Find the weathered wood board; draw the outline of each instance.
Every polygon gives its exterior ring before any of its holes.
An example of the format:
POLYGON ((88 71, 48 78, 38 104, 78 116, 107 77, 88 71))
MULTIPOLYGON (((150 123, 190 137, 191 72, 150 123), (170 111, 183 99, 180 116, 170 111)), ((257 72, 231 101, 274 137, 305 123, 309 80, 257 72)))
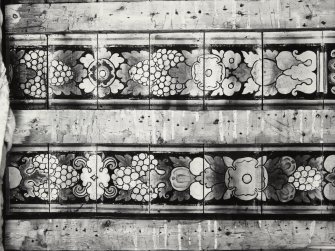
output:
POLYGON ((232 110, 220 111, 198 111, 116 110, 15 110, 17 125, 14 136, 14 144, 22 145, 37 144, 131 144, 135 142, 139 144, 251 144, 305 143, 310 144, 330 143, 334 142, 335 134, 333 123, 335 113, 331 110, 285 110, 251 111, 232 110))
POLYGON ((335 249, 334 236, 335 226, 334 222, 320 221, 259 220, 134 220, 106 219, 83 219, 79 220, 69 219, 15 220, 7 221, 5 236, 6 250, 117 250, 250 250, 299 249, 306 250, 335 249))
POLYGON ((7 5, 5 10, 6 26, 6 32, 13 33, 32 33, 100 31, 135 31, 143 30, 170 31, 187 30, 254 29, 286 29, 293 28, 297 29, 334 27, 335 2, 331 1, 281 1, 277 0, 237 1, 198 1, 153 1, 86 3, 77 4, 73 3, 55 4, 7 5))

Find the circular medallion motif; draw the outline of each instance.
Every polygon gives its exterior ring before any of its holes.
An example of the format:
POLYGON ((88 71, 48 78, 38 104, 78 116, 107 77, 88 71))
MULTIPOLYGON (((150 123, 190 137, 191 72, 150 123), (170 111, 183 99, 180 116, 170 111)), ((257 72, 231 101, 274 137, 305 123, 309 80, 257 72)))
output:
POLYGON ((96 62, 95 60, 92 64, 91 64, 88 70, 90 79, 93 82, 98 81, 98 85, 101 87, 107 87, 111 85, 114 82, 115 78, 115 68, 111 61, 110 61, 106 59, 101 59, 96 62))

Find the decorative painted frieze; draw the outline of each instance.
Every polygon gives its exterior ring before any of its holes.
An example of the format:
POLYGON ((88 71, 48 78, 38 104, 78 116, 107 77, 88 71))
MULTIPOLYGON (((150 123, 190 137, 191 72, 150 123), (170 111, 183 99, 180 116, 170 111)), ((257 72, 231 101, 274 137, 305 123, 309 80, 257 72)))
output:
POLYGON ((146 147, 102 147, 82 147, 78 149, 66 147, 49 148, 49 151, 14 149, 8 161, 9 178, 10 212, 30 210, 34 209, 44 211, 57 212, 67 211, 82 212, 88 211, 109 212, 138 212, 148 213, 177 212, 218 213, 236 212, 255 213, 265 212, 273 213, 277 210, 297 210, 297 213, 304 213, 304 209, 299 210, 298 206, 311 210, 316 206, 326 206, 331 207, 335 199, 333 195, 335 189, 334 178, 335 155, 331 148, 323 152, 321 147, 308 147, 303 151, 297 147, 267 148, 248 147, 236 148, 221 147, 204 149, 196 146, 190 148, 150 146, 150 150, 146 147), (272 206, 277 209, 271 211, 272 206))
POLYGON ((333 52, 332 32, 316 32, 226 32, 113 34, 84 34, 48 35, 48 38, 40 35, 26 35, 30 38, 23 40, 21 35, 10 36, 8 47, 11 60, 8 67, 11 80, 13 102, 35 103, 42 100, 52 108, 82 105, 91 107, 114 108, 126 107, 139 108, 175 108, 184 106, 190 109, 216 108, 224 109, 233 105, 240 107, 256 107, 279 105, 308 105, 317 106, 322 105, 324 96, 330 101, 332 96, 333 52), (325 40, 326 48, 325 52, 321 39, 325 40))

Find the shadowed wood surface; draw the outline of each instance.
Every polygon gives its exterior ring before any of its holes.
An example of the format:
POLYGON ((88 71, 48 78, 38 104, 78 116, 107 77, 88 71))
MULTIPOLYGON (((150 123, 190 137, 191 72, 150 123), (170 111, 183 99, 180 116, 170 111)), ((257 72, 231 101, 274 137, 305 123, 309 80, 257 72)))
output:
POLYGON ((282 110, 260 111, 206 111, 196 112, 192 111, 118 110, 34 110, 28 111, 16 110, 15 114, 17 125, 14 136, 14 144, 45 144, 49 143, 60 144, 69 144, 73 143, 88 144, 92 143, 109 144, 133 143, 144 144, 150 143, 155 144, 230 144, 281 143, 330 143, 334 141, 335 131, 333 124, 335 117, 335 112, 331 110, 282 110))
POLYGON ((13 33, 75 32, 92 31, 124 31, 153 30, 157 31, 170 30, 199 30, 204 29, 208 30, 227 29, 254 29, 319 28, 334 27, 335 2, 330 0, 326 1, 308 1, 304 0, 300 1, 259 0, 253 1, 160 1, 82 3, 78 7, 78 3, 40 4, 25 5, 21 4, 7 5, 5 10, 6 26, 6 32, 13 33))
POLYGON ((319 221, 260 220, 262 221, 250 220, 242 221, 234 220, 143 220, 83 219, 79 220, 73 219, 42 219, 38 220, 8 220, 5 235, 6 250, 137 250, 230 250, 253 249, 304 249, 329 248, 334 247, 335 229, 333 222, 319 221))

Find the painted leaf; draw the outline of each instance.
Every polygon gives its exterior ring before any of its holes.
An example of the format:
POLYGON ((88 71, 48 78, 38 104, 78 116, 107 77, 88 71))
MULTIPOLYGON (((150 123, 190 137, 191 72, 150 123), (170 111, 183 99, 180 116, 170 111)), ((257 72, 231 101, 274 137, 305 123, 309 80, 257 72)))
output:
POLYGON ((311 156, 309 155, 299 155, 294 159, 296 160, 296 164, 298 167, 301 166, 305 166, 307 165, 309 160, 311 156))
POLYGON ((335 173, 330 173, 332 174, 328 174, 325 178, 328 182, 335 184, 335 173))
POLYGON ((185 83, 189 80, 192 79, 191 71, 191 67, 187 65, 183 62, 184 63, 180 63, 175 67, 170 69, 169 72, 170 76, 174 78, 176 78, 178 83, 185 83))
POLYGON ((16 189, 11 189, 10 192, 10 199, 15 199, 19 201, 23 201, 21 202, 25 201, 25 200, 24 196, 20 193, 20 189, 18 188, 14 188, 16 189))
POLYGON ((84 51, 77 51, 65 50, 67 51, 61 50, 58 50, 52 54, 51 57, 53 60, 57 60, 61 61, 65 64, 69 66, 74 66, 77 64, 77 60, 84 54, 84 51))
POLYGON ((312 201, 308 198, 308 197, 306 192, 302 191, 297 191, 296 196, 294 199, 294 201, 298 202, 302 202, 308 204, 312 201))
POLYGON ((122 201, 120 200, 126 201, 130 201, 131 199, 131 190, 125 191, 127 190, 121 190, 120 189, 119 194, 116 198, 115 200, 118 201, 122 201))
POLYGON ((267 198, 268 199, 273 199, 271 200, 277 201, 279 200, 278 196, 274 187, 270 186, 268 186, 265 190, 265 195, 267 198))
POLYGON ((177 201, 175 200, 180 201, 189 200, 190 198, 190 190, 188 189, 184 191, 174 191, 172 197, 171 195, 170 201, 177 201))
POLYGON ((127 64, 131 66, 132 66, 136 64, 141 61, 150 59, 149 58, 149 53, 150 52, 141 50, 142 51, 135 51, 127 52, 123 52, 122 55, 126 60, 127 58, 127 64))
POLYGON ((323 196, 321 190, 319 189, 316 189, 312 190, 308 192, 308 196, 313 200, 316 199, 320 201, 324 200, 323 199, 323 196))
POLYGON ((184 157, 180 156, 179 158, 174 157, 170 157, 170 159, 172 162, 174 167, 189 167, 190 163, 192 160, 188 157, 184 157))
POLYGON ((205 198, 206 201, 209 200, 213 199, 218 200, 222 199, 225 193, 227 188, 226 188, 225 184, 217 184, 212 187, 212 191, 208 193, 206 197, 205 198))
POLYGON ((181 95, 189 95, 193 97, 200 97, 204 95, 204 93, 202 89, 198 88, 197 84, 192 80, 188 80, 185 85, 185 89, 181 92, 181 95))
POLYGON ((223 199, 226 200, 230 199, 233 195, 233 191, 235 191, 233 189, 229 189, 225 191, 227 192, 224 193, 223 199))
POLYGON ((58 155, 59 164, 62 165, 71 165, 71 161, 76 157, 75 154, 63 154, 59 156, 58 155))
POLYGON ((234 76, 236 76, 240 82, 246 82, 249 78, 253 77, 251 75, 251 68, 248 67, 245 63, 241 63, 238 67, 238 68, 233 71, 234 76))
POLYGON ((129 80, 126 85, 126 87, 122 90, 121 94, 123 95, 142 96, 148 96, 149 94, 149 90, 148 86, 145 86, 136 82, 132 80, 129 80))
POLYGON ((182 50, 182 53, 185 57, 185 63, 190 66, 192 66, 197 60, 199 56, 203 56, 203 54, 202 50, 201 50, 195 49, 197 50, 192 50, 191 52, 184 50, 182 50))
POLYGON ((206 155, 205 156, 206 161, 210 164, 210 168, 216 172, 218 173, 225 174, 229 166, 227 166, 225 162, 224 162, 222 157, 216 156, 213 158, 212 156, 206 155))
POLYGON ((293 200, 295 196, 296 190, 292 184, 285 184, 283 188, 277 191, 276 190, 279 201, 283 202, 284 203, 293 200))
POLYGON ((115 156, 120 163, 119 164, 120 167, 123 167, 132 166, 132 156, 131 156, 127 154, 123 156, 121 155, 115 155, 115 156))

